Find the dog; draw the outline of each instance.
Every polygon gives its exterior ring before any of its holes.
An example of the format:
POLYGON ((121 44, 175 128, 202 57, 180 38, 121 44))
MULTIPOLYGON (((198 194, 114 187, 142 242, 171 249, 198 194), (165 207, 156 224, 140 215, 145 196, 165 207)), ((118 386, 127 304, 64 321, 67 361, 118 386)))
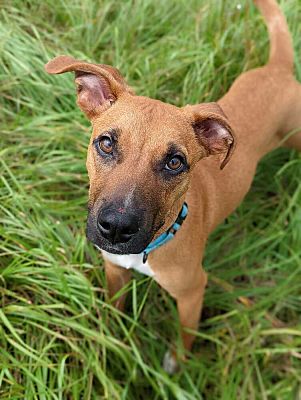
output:
MULTIPOLYGON (((153 99, 136 95, 117 69, 107 65, 84 62, 68 56, 58 56, 46 64, 46 71, 51 74, 74 72, 77 91, 77 104, 92 123, 93 130, 88 149, 87 166, 90 182, 87 227, 87 237, 103 254, 109 294, 113 298, 129 282, 132 268, 150 276, 176 300, 181 328, 182 347, 171 349, 164 355, 163 366, 170 374, 177 370, 177 361, 190 351, 194 340, 193 332, 198 328, 207 276, 201 265, 207 239, 210 233, 240 204, 250 187, 259 160, 268 152, 282 145, 301 150, 301 87, 293 75, 293 50, 290 36, 285 18, 275 0, 254 0, 263 15, 267 25, 270 39, 270 55, 266 65, 242 74, 237 78, 228 92, 216 102, 178 107, 153 99)), ((115 302, 117 308, 124 310, 125 295, 121 295, 115 302)))

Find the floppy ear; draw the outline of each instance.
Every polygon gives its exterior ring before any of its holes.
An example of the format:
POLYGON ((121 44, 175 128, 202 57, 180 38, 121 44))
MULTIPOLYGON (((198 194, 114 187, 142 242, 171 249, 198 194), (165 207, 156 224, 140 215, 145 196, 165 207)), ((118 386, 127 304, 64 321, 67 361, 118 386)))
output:
POLYGON ((77 90, 77 103, 79 106, 89 119, 93 118, 96 114, 109 108, 118 98, 122 93, 127 92, 130 94, 135 94, 126 83, 118 70, 110 66, 102 64, 92 64, 87 62, 75 60, 73 57, 65 56, 59 56, 45 64, 45 70, 51 74, 59 74, 67 72, 75 72, 75 82, 77 90))
POLYGON ((234 150, 235 144, 235 137, 232 129, 221 107, 216 103, 205 103, 197 105, 184 107, 184 109, 189 115, 193 129, 198 140, 202 147, 204 148, 206 156, 218 154, 226 154, 222 162, 219 169, 223 169, 229 161, 234 150))

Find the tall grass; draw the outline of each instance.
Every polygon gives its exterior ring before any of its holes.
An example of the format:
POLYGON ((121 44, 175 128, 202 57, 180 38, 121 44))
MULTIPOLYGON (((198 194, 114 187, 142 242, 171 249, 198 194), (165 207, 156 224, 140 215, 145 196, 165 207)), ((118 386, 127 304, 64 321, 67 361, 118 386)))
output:
MULTIPOLYGON (((219 99, 240 72, 265 63, 268 52, 268 37, 262 19, 251 2, 185 0, 101 1, 86 0, 30 1, 13 0, 2 3, 0 33, 1 137, 0 236, 1 298, 0 321, 0 399, 134 399, 248 399, 271 399, 288 400, 301 398, 301 207, 301 159, 297 152, 281 149, 269 154, 260 164, 253 186, 243 204, 211 236, 204 263, 210 279, 194 352, 177 375, 170 377, 161 368, 162 357, 171 340, 176 340, 177 325, 175 304, 151 279, 137 274, 127 289, 129 294, 126 316, 117 312, 106 299, 106 285, 100 256, 85 240, 85 226, 88 180, 85 168, 85 155, 90 133, 89 124, 75 106, 74 88, 71 76, 51 77, 44 72, 43 64, 55 55, 68 54, 88 60, 111 64, 119 68, 139 94, 155 97, 177 105, 219 99)), ((281 1, 294 39, 297 77, 301 78, 301 29, 300 25, 301 5, 298 0, 281 1)))

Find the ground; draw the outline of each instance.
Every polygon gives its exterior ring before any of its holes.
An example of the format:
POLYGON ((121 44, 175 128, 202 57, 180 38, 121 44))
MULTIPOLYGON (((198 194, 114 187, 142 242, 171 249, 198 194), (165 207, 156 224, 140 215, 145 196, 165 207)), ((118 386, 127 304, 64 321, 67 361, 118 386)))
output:
MULTIPOLYGON (((105 1, 84 0, 32 1, 11 0, 1 4, 0 59, 1 111, 0 256, 0 399, 127 399, 208 399, 212 400, 255 399, 301 399, 301 158, 294 150, 280 149, 266 156, 259 166, 253 186, 243 204, 211 235, 204 263, 209 276, 204 309, 193 353, 175 376, 169 377, 160 366, 168 343, 177 339, 176 309, 173 300, 150 279, 137 274, 127 289, 129 293, 126 315, 121 315, 108 303, 101 257, 85 238, 85 224, 88 182, 85 166, 85 157, 90 131, 89 123, 76 106, 72 74, 51 77, 44 72, 43 64, 56 55, 65 54, 118 67, 138 93, 180 105, 216 100, 224 94, 239 73, 264 63, 268 53, 268 36, 261 17, 250 1, 163 0, 105 1)), ((301 81, 301 4, 299 0, 280 1, 293 35, 296 54, 296 75, 301 81)))

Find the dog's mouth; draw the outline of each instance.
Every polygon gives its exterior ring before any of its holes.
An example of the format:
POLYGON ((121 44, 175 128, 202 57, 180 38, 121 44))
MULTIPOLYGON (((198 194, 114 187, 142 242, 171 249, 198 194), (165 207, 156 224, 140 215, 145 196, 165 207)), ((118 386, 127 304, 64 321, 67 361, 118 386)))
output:
POLYGON ((107 252, 112 254, 123 255, 134 254, 138 254, 142 253, 147 246, 142 246, 138 247, 136 246, 132 248, 132 247, 123 248, 125 247, 121 245, 112 245, 110 244, 106 245, 102 244, 101 248, 99 245, 95 244, 93 245, 99 250, 103 250, 107 252))
POLYGON ((95 223, 88 217, 86 233, 87 239, 99 250, 103 250, 109 253, 120 255, 135 254, 139 254, 143 252, 152 241, 159 229, 164 225, 164 220, 154 226, 148 231, 142 228, 134 235, 130 239, 125 242, 121 242, 113 243, 102 235, 99 231, 95 226, 95 223))
POLYGON ((132 254, 137 254, 142 253, 151 241, 152 241, 153 235, 149 236, 143 235, 136 238, 134 237, 125 243, 112 243, 108 240, 99 235, 95 236, 90 234, 87 228, 87 237, 89 241, 91 241, 98 250, 104 250, 109 253, 121 255, 132 254))

